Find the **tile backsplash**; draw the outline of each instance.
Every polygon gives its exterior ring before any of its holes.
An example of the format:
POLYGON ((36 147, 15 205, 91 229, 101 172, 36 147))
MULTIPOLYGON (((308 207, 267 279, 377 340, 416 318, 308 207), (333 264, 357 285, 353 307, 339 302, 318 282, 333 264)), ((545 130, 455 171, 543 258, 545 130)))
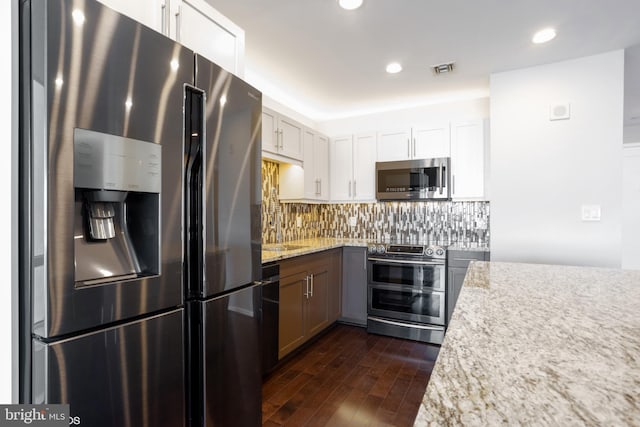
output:
POLYGON ((489 202, 390 202, 368 203, 322 204, 279 203, 277 199, 278 183, 278 164, 263 160, 262 165, 262 239, 263 243, 276 243, 278 230, 280 229, 282 241, 321 237, 353 238, 412 243, 437 242, 447 244, 456 242, 488 244, 490 235, 489 224, 489 202))

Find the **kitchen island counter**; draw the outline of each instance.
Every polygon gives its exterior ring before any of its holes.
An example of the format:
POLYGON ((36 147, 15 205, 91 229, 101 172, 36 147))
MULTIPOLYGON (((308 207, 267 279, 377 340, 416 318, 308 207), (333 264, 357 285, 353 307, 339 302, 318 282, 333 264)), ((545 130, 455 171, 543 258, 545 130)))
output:
POLYGON ((464 425, 476 426, 497 425, 640 425, 640 281, 640 272, 596 268, 487 262, 472 262, 415 422, 416 426, 464 425))

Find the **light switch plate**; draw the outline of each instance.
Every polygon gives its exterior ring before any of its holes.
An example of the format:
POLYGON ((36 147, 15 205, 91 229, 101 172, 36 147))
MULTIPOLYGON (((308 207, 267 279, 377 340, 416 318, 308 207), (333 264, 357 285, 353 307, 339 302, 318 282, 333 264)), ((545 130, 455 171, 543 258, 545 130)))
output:
POLYGON ((582 216, 581 214, 582 221, 601 221, 601 205, 582 205, 582 216))

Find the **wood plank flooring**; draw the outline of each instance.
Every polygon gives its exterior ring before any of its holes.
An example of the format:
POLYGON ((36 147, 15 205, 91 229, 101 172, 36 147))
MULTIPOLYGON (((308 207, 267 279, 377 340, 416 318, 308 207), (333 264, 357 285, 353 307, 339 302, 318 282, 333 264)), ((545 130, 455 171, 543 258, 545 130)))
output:
POLYGON ((306 349, 270 375, 263 384, 263 426, 412 426, 432 371, 439 347, 417 342, 370 334, 363 328, 339 324, 306 349))

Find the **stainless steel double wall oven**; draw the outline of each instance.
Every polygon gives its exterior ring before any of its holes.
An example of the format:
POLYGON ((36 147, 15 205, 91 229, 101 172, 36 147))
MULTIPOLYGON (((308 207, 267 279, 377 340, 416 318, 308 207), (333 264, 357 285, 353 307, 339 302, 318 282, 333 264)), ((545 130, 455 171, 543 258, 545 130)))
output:
POLYGON ((441 344, 444 337, 446 321, 446 287, 445 250, 438 246, 432 246, 391 244, 387 245, 380 244, 368 246, 368 307, 367 330, 370 332, 432 343, 441 344))

